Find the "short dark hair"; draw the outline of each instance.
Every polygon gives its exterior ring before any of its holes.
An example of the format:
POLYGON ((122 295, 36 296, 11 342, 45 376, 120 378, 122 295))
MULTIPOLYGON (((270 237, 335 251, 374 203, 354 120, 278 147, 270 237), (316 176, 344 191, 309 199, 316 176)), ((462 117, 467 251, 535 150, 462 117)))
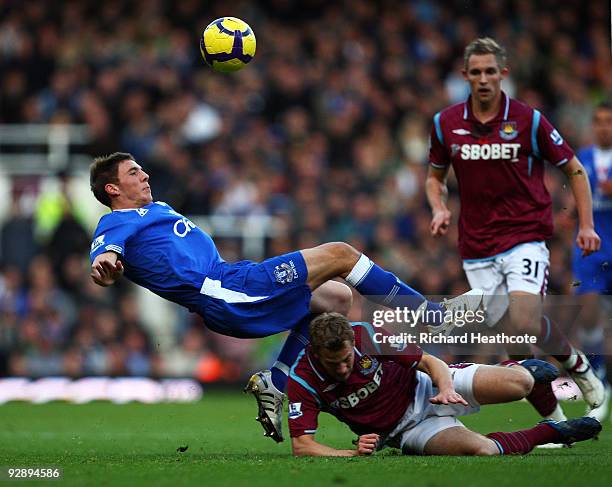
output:
POLYGON ((338 351, 342 349, 346 341, 354 344, 354 333, 349 321, 344 315, 334 312, 322 314, 313 319, 309 326, 310 336, 310 343, 315 353, 325 350, 332 351, 338 351))
POLYGON ((126 160, 136 161, 130 153, 116 152, 108 155, 95 158, 90 167, 90 188, 97 200, 106 206, 111 207, 111 198, 105 190, 106 183, 118 183, 118 176, 117 172, 119 163, 126 160))
POLYGON ((488 37, 474 39, 464 50, 464 68, 467 69, 469 59, 471 55, 479 55, 492 54, 496 56, 497 63, 500 69, 506 67, 507 56, 505 48, 492 38, 488 37))

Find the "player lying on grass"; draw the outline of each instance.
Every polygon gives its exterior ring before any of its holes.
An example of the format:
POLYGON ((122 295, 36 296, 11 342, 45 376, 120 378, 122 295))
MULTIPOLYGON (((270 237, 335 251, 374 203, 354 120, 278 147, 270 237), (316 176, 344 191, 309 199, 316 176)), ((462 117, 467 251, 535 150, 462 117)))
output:
POLYGON ((538 445, 549 443, 567 444, 592 438, 600 432, 602 426, 596 419, 587 417, 558 422, 546 420, 530 429, 508 433, 496 432, 483 436, 464 427, 457 417, 477 412, 481 405, 520 400, 528 395, 536 384, 548 384, 559 374, 555 367, 541 360, 533 359, 517 362, 509 361, 500 366, 473 364, 458 364, 450 366, 431 355, 426 354, 416 345, 408 345, 403 351, 372 341, 373 327, 367 323, 350 324, 346 317, 337 313, 325 313, 314 319, 310 326, 311 341, 291 368, 287 390, 289 405, 289 426, 294 456, 345 456, 368 455, 386 446, 399 448, 406 454, 451 455, 480 455, 525 454, 538 445), (349 426, 359 437, 356 449, 338 450, 314 441, 320 411, 328 412, 349 426))
POLYGON ((211 237, 165 203, 153 201, 148 175, 129 153, 117 153, 95 159, 90 169, 91 189, 97 199, 112 210, 101 218, 95 232, 90 254, 92 280, 103 287, 111 285, 124 274, 135 283, 202 316, 208 328, 221 334, 241 338, 256 338, 292 330, 271 370, 260 372, 252 377, 246 388, 256 396, 259 409, 258 419, 268 435, 281 442, 282 406, 289 368, 308 340, 308 327, 313 315, 326 311, 349 311, 353 295, 347 285, 331 280, 341 277, 363 295, 376 302, 393 308, 398 305, 435 312, 436 316, 455 315, 455 310, 477 310, 482 302, 482 291, 475 290, 441 304, 427 301, 423 296, 346 243, 335 242, 271 258, 259 263, 247 261, 228 263, 221 258, 211 237))

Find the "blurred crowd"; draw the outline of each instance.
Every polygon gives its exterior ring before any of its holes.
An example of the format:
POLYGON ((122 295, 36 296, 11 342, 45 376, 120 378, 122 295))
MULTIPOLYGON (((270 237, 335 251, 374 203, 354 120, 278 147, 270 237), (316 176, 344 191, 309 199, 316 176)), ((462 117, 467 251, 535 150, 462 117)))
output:
MULTIPOLYGON (((543 111, 575 149, 592 141, 589 127, 593 104, 612 95, 607 6, 602 2, 530 0, 430 2, 425 0, 377 1, 274 0, 231 2, 184 0, 22 2, 0 1, 0 123, 85 123, 93 136, 86 150, 93 156, 119 151, 131 152, 150 175, 153 195, 186 215, 270 215, 281 221, 281 235, 267 241, 266 255, 270 256, 335 240, 347 241, 427 295, 456 294, 468 289, 456 248, 457 227, 436 241, 429 234, 430 213, 423 195, 431 115, 445 106, 465 99, 468 89, 460 74, 463 47, 477 36, 490 35, 509 48, 510 78, 503 84, 508 93, 543 111), (259 46, 254 60, 245 70, 228 76, 214 72, 202 63, 197 42, 202 30, 211 20, 226 15, 241 17, 252 26, 259 46)), ((87 256, 90 230, 80 217, 77 204, 68 200, 23 202, 18 180, 12 190, 13 210, 2 226, 0 289, 0 375, 201 375, 203 380, 234 380, 267 354, 251 341, 237 343, 206 333, 196 319, 185 317, 173 328, 175 346, 161 350, 140 315, 129 285, 111 289, 98 288, 89 282, 87 256)), ((546 178, 555 203, 556 236, 551 242, 550 293, 570 293, 572 280, 569 253, 576 230, 570 189, 553 167, 546 178)), ((219 239, 220 252, 228 261, 242 259, 236 240, 219 239)), ((449 206, 457 223, 458 201, 452 180, 449 206)), ((70 178, 70 166, 61 178, 70 178)))

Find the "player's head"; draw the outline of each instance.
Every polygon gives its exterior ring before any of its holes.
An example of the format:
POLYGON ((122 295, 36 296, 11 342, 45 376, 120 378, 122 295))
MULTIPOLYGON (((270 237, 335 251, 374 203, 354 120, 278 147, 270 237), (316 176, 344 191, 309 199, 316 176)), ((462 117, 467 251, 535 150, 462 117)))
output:
POLYGON ((483 104, 488 104, 499 99, 501 91, 501 81, 505 78, 508 73, 508 69, 506 65, 506 50, 493 39, 487 37, 475 39, 465 48, 464 55, 464 62, 463 75, 465 80, 469 82, 472 96, 475 100, 483 104))
POLYGON ((604 149, 612 149, 612 101, 606 101, 598 104, 595 108, 593 115, 593 131, 595 142, 598 146, 604 149))
POLYGON ((316 317, 310 324, 310 343, 313 350, 328 376, 335 380, 342 382, 348 379, 352 370, 354 362, 354 334, 351 326, 346 317, 339 313, 324 313, 316 317))
POLYGON ((152 202, 152 197, 150 187, 148 183, 149 177, 135 161, 133 156, 128 153, 117 152, 106 156, 95 158, 90 167, 90 187, 97 200, 112 209, 129 208, 138 208, 152 202))

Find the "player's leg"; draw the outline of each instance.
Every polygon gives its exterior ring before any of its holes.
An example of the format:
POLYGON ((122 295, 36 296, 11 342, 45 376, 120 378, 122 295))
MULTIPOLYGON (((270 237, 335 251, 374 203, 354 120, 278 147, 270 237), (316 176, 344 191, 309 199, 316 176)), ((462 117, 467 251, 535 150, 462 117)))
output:
POLYGON ((606 381, 607 373, 603 357, 605 345, 604 327, 602 321, 602 301, 598 292, 593 291, 579 294, 578 298, 581 310, 579 317, 581 326, 578 330, 578 338, 582 344, 583 351, 589 355, 592 367, 598 376, 602 381, 606 381))
POLYGON ((503 267, 510 297, 508 315, 509 332, 518 335, 526 334, 539 336, 537 346, 543 351, 558 360, 566 371, 574 380, 581 390, 586 401, 591 407, 595 407, 603 402, 605 391, 603 384, 593 372, 587 358, 581 351, 574 348, 560 329, 550 318, 542 315, 542 301, 545 295, 548 278, 549 252, 543 242, 520 245, 504 259, 503 267))
POLYGON ((341 276, 361 294, 374 302, 390 307, 400 306, 415 309, 423 306, 422 310, 434 312, 427 316, 435 316, 439 318, 438 322, 431 324, 441 324, 445 311, 460 306, 476 311, 480 307, 482 293, 476 290, 449 301, 443 305, 429 301, 417 291, 403 282, 394 274, 383 269, 348 244, 340 242, 334 242, 321 245, 317 247, 300 251, 308 268, 308 278, 307 283, 311 289, 315 289, 328 280, 341 276))
POLYGON ((601 425, 596 419, 588 417, 578 418, 567 421, 557 422, 549 420, 544 421, 528 429, 512 432, 494 432, 485 436, 465 428, 456 418, 447 416, 441 417, 432 416, 426 419, 404 434, 402 438, 402 450, 405 454, 418 453, 429 455, 449 455, 482 456, 518 454, 527 454, 537 446, 548 444, 565 444, 570 445, 576 442, 583 441, 596 437, 602 429, 601 425))
MULTIPOLYGON (((517 250, 511 251, 510 255, 506 255, 486 261, 464 261, 463 267, 471 287, 478 287, 483 289, 485 293, 484 298, 486 313, 486 324, 490 327, 511 334, 515 334, 515 328, 510 325, 510 297, 508 292, 507 279, 508 268, 507 263, 514 253, 526 251, 521 245, 517 250)), ((561 420, 565 419, 563 412, 555 396, 550 383, 536 384, 526 398, 543 417, 561 420)), ((523 358, 531 354, 529 348, 522 348, 521 353, 523 358)), ((533 302, 537 309, 541 306, 541 300, 538 296, 533 302)), ((510 351, 510 355, 518 355, 518 350, 514 348, 510 351)), ((541 279, 545 276, 538 264, 538 269, 541 279)), ((515 260, 520 264, 521 255, 515 260)), ((528 313, 526 319, 531 319, 528 313)), ((522 311, 518 309, 517 315, 522 311)), ((516 297, 514 302, 516 306, 516 297)))
POLYGON ((407 428, 398 432, 393 431, 388 439, 390 446, 399 445, 405 454, 460 455, 486 455, 527 453, 537 445, 549 443, 570 443, 594 437, 601 430, 601 426, 594 418, 581 418, 567 422, 548 422, 529 429, 511 433, 499 432, 483 436, 465 429, 456 416, 478 412, 480 406, 475 395, 486 401, 478 387, 488 384, 492 387, 500 387, 489 382, 492 373, 499 372, 516 384, 511 393, 515 398, 525 393, 532 382, 528 378, 527 374, 516 366, 509 367, 505 370, 493 371, 504 367, 492 367, 475 364, 457 364, 451 367, 454 388, 467 400, 469 405, 431 405, 426 402, 436 391, 427 375, 418 372, 419 380, 415 394, 414 403, 420 413, 412 413, 406 422, 407 428), (480 384, 476 384, 476 375, 481 371, 480 384))
POLYGON ((608 417, 611 388, 607 376, 605 357, 605 337, 607 314, 604 310, 604 303, 602 296, 609 295, 612 288, 612 272, 607 264, 610 258, 603 249, 596 254, 583 258, 580 250, 576 249, 573 260, 573 269, 577 285, 574 290, 578 296, 580 305, 579 326, 577 336, 584 352, 588 356, 595 375, 604 383, 606 389, 604 399, 601 405, 590 410, 587 414, 600 420, 608 417))
POLYGON ((413 404, 409 408, 397 427, 386 439, 386 444, 390 446, 400 448, 404 454, 455 455, 493 455, 499 453, 493 441, 466 429, 456 416, 476 413, 480 407, 476 402, 472 393, 472 381, 479 364, 457 364, 457 368, 452 370, 454 388, 466 399, 469 405, 433 405, 428 401, 437 391, 428 375, 417 371, 418 382, 414 395, 413 404))
POLYGON ((342 242, 334 242, 320 245, 314 248, 301 250, 308 270, 308 277, 307 284, 314 290, 325 282, 336 277, 342 277, 362 294, 375 300, 380 299, 382 304, 393 306, 393 297, 397 295, 413 298, 408 300, 416 308, 427 300, 419 292, 406 285, 393 274, 382 269, 350 245, 342 242))
POLYGON ((404 454, 446 455, 465 456, 484 456, 518 454, 527 454, 537 446, 551 443, 568 444, 593 438, 601 431, 601 424, 593 418, 588 417, 578 418, 563 422, 545 421, 531 428, 513 432, 494 432, 485 436, 467 429, 455 418, 451 416, 438 417, 430 416, 402 435, 401 447, 404 454))
MULTIPOLYGON (((520 362, 509 360, 497 365, 488 365, 468 363, 449 364, 454 387, 468 402, 470 406, 477 407, 481 405, 516 401, 527 397, 537 384, 549 384, 558 377, 559 373, 556 367, 544 361, 536 359, 530 359, 520 362)), ((458 414, 466 414, 458 410, 458 414)))
POLYGON ((344 284, 333 281, 327 281, 313 291, 310 303, 310 313, 303 317, 290 332, 276 360, 271 369, 258 372, 251 377, 244 390, 253 394, 257 402, 258 408, 257 420, 262 424, 266 435, 278 442, 283 441, 282 430, 282 410, 284 398, 284 393, 291 367, 299 354, 309 342, 309 324, 314 316, 323 312, 334 311, 347 314, 352 304, 352 293, 349 287, 344 284))
POLYGON ((330 280, 317 287, 312 294, 312 299, 310 305, 310 310, 314 315, 334 311, 346 316, 350 310, 353 300, 352 290, 347 285, 337 281, 330 280))
POLYGON ((594 438, 598 435, 602 428, 601 424, 596 419, 589 417, 583 417, 562 421, 545 420, 530 429, 513 432, 496 432, 485 435, 490 439, 494 440, 501 455, 516 454, 525 454, 531 451, 536 446, 555 444, 571 445, 576 442, 583 441, 594 438))
MULTIPOLYGON (((528 369, 522 366, 517 362, 512 362, 512 366, 493 366, 483 365, 479 366, 474 376, 472 385, 474 398, 480 405, 502 403, 516 401, 524 398, 530 393, 533 388, 535 381, 533 376, 528 369)), ((550 382, 556 378, 557 373, 555 376, 551 376, 550 382)))
POLYGON ((574 347, 556 323, 548 317, 536 313, 541 308, 534 304, 538 297, 520 292, 512 292, 510 302, 510 310, 522 309, 514 315, 510 312, 510 325, 513 332, 519 335, 525 333, 538 336, 538 348, 558 360, 567 373, 571 376, 580 389, 586 402, 593 408, 602 404, 605 397, 605 389, 601 380, 596 376, 586 355, 580 350, 574 347), (539 326, 535 319, 526 319, 526 310, 533 313, 539 320, 539 326))
POLYGON ((424 455, 444 455, 467 456, 477 455, 481 456, 490 455, 499 455, 500 451, 494 440, 472 431, 462 426, 454 426, 443 430, 434 435, 426 444, 423 451, 424 455))

